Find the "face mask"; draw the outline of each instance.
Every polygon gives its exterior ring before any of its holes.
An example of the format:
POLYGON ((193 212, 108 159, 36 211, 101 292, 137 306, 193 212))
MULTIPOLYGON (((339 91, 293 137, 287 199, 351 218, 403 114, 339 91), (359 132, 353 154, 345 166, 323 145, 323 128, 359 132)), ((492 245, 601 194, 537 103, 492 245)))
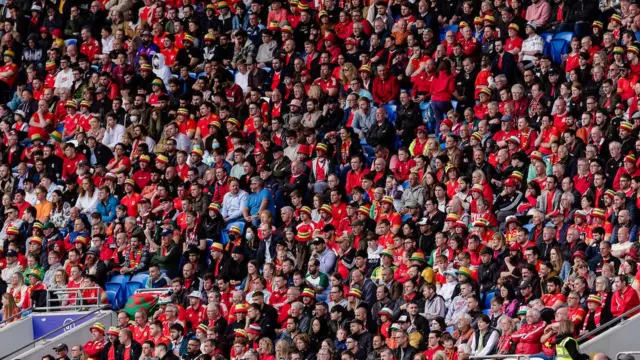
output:
POLYGON ((159 60, 158 58, 154 58, 153 61, 153 65, 157 67, 158 65, 159 67, 159 60))
POLYGON ((213 142, 211 145, 212 149, 218 149, 220 146, 221 145, 217 142, 213 142))
POLYGON ((252 233, 248 233, 248 231, 245 235, 245 239, 248 240, 252 240, 254 236, 252 233))

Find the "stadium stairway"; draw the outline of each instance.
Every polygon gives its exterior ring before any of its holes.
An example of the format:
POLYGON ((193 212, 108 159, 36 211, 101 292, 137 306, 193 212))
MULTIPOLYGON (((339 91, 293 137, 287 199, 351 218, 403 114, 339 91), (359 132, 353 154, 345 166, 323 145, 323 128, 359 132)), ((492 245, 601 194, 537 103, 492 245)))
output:
POLYGON ((88 328, 97 322, 101 322, 107 329, 117 323, 116 313, 108 310, 83 311, 35 313, 7 325, 0 329, 0 359, 5 360, 17 359, 26 360, 40 360, 44 356, 48 354, 54 355, 53 347, 64 342, 70 349, 73 344, 83 344, 92 338, 88 328))
POLYGON ((640 317, 638 313, 640 306, 628 312, 632 314, 630 317, 622 316, 622 321, 617 318, 590 333, 581 336, 578 340, 580 347, 580 351, 585 354, 592 354, 604 352, 612 359, 615 354, 632 349, 638 348, 637 335, 640 331, 640 317))

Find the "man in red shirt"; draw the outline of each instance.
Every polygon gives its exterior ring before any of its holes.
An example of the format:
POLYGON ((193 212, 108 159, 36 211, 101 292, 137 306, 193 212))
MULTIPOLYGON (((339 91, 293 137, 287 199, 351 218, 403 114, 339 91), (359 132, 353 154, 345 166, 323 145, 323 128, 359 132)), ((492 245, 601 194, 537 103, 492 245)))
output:
POLYGON ((133 179, 127 179, 124 186, 126 195, 121 199, 121 204, 127 207, 127 216, 138 217, 138 203, 142 200, 142 196, 134 191, 135 183, 133 179))
POLYGON ((338 82, 335 78, 331 76, 331 70, 329 64, 322 64, 320 70, 320 78, 314 80, 314 84, 319 85, 323 91, 329 96, 337 96, 339 87, 338 82))
POLYGON ((135 312, 134 318, 135 324, 130 327, 133 333, 133 339, 141 344, 146 340, 150 339, 150 327, 147 322, 148 318, 147 314, 144 310, 140 309, 135 312))
POLYGON ((193 291, 188 295, 190 306, 186 310, 186 315, 187 321, 191 323, 191 328, 196 329, 206 318, 206 308, 201 304, 205 301, 200 291, 193 291))
POLYGON ((68 143, 65 145, 64 152, 66 157, 63 162, 62 178, 66 180, 68 176, 75 174, 79 162, 84 160, 85 161, 87 160, 85 156, 80 153, 76 153, 75 146, 73 143, 68 143))
POLYGON ((379 64, 377 68, 378 76, 374 78, 372 94, 375 102, 380 106, 386 105, 386 104, 397 99, 400 92, 400 86, 399 82, 395 76, 390 76, 389 69, 383 64, 379 64))
POLYGON ((441 332, 437 330, 432 330, 429 334, 427 339, 428 343, 428 349, 423 352, 427 360, 432 360, 436 352, 445 350, 440 344, 440 340, 441 332))
POLYGON ((163 328, 162 321, 157 320, 149 325, 149 335, 148 339, 153 342, 156 346, 161 343, 168 345, 171 341, 168 337, 164 336, 162 332, 163 328))
MULTIPOLYGON (((614 284, 617 290, 613 293, 613 297, 611 303, 611 312, 614 317, 619 317, 626 312, 632 309, 640 304, 640 299, 636 290, 629 286, 628 285, 628 281, 626 275, 617 275, 614 280, 614 284)), ((630 314, 628 317, 634 316, 630 314)))
POLYGON ((99 323, 96 323, 89 328, 92 336, 92 340, 86 342, 83 348, 88 357, 96 359, 101 357, 103 351, 106 343, 104 338, 105 334, 105 329, 103 324, 99 323))
POLYGON ((102 54, 102 49, 100 43, 96 40, 92 38, 91 33, 91 28, 87 26, 81 30, 81 35, 82 43, 79 50, 82 54, 86 55, 91 63, 99 61, 102 54))

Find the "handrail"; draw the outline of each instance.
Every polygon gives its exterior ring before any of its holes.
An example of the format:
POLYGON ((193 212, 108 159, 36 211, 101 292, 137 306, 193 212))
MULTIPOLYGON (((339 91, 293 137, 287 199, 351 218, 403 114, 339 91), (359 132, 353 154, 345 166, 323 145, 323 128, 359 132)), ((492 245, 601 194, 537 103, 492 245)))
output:
POLYGON ((104 305, 96 309, 75 319, 71 323, 66 323, 55 329, 43 335, 39 339, 35 339, 31 342, 17 349, 3 357, 3 359, 6 359, 17 353, 19 353, 23 350, 32 346, 43 339, 45 339, 49 336, 84 319, 88 317, 93 315, 99 311, 109 309, 109 305, 104 305))
POLYGON ((615 360, 619 360, 619 359, 621 355, 625 355, 640 354, 640 351, 626 351, 624 352, 620 352, 616 354, 615 360))
POLYGON ((95 300, 96 302, 95 306, 100 307, 102 288, 95 286, 97 287, 84 287, 68 289, 46 289, 46 302, 44 307, 37 307, 33 309, 36 311, 45 311, 69 309, 70 310, 91 308, 95 305, 80 304, 82 300, 95 300), (77 295, 70 301, 74 301, 74 305, 70 305, 62 306, 61 303, 69 300, 65 298, 51 298, 50 293, 58 295, 73 294, 77 295), (83 297, 79 296, 84 290, 97 290, 96 297, 83 297), (58 303, 59 306, 52 306, 51 303, 58 303))
POLYGON ((530 360, 530 355, 510 354, 508 355, 494 355, 476 356, 472 356, 469 358, 474 360, 489 359, 501 359, 514 358, 518 359, 522 358, 525 360, 530 360))
POLYGON ((632 314, 635 312, 640 313, 640 304, 632 309, 626 312, 619 316, 612 319, 606 323, 587 333, 581 336, 577 340, 577 342, 580 343, 593 337, 594 334, 599 334, 605 330, 610 328, 614 325, 616 325, 631 318, 632 317, 626 318, 627 316, 632 314))
POLYGON ((17 318, 21 316, 25 313, 33 310, 34 309, 33 306, 26 309, 24 309, 17 313, 7 318, 0 321, 0 327, 11 320, 15 318, 17 318))

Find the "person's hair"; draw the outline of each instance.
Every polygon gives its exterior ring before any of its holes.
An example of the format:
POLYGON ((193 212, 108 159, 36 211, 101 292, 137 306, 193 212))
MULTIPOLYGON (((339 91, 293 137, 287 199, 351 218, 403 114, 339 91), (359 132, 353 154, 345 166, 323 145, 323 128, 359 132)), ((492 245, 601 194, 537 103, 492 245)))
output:
POLYGON ((17 313, 19 310, 14 298, 10 293, 4 293, 1 297, 7 301, 7 305, 3 306, 1 314, 2 314, 2 319, 5 320, 17 313))
POLYGON ((564 320, 559 323, 559 327, 558 331, 557 336, 573 336, 574 332, 574 325, 572 321, 570 320, 564 320))

